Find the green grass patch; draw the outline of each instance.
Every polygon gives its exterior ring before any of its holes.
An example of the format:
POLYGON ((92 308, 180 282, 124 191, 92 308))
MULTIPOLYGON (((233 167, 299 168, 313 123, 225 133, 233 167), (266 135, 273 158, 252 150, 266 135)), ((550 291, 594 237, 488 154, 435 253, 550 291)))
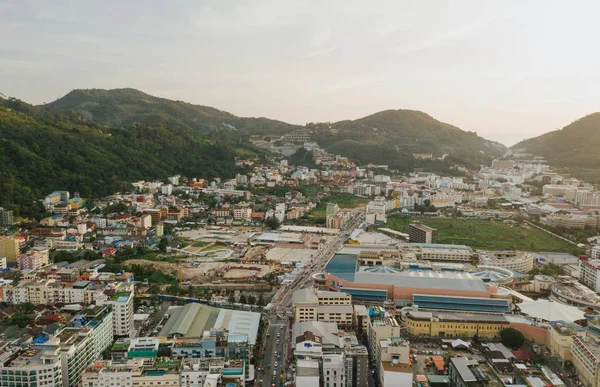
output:
POLYGON ((351 194, 345 193, 334 193, 321 199, 316 208, 307 215, 309 220, 318 223, 323 223, 326 216, 326 208, 328 203, 335 203, 339 205, 340 209, 345 208, 354 208, 366 205, 368 203, 369 199, 356 196, 351 194))
POLYGON ((200 252, 207 252, 211 251, 227 249, 228 247, 229 246, 224 243, 220 242, 217 242, 212 245, 207 247, 200 250, 200 252))
POLYGON ((197 247, 198 248, 206 246, 208 243, 200 241, 197 241, 192 244, 193 247, 197 247))
POLYGON ((500 221, 486 220, 442 219, 430 219, 422 218, 416 219, 398 216, 390 216, 386 227, 402 232, 408 233, 408 226, 411 221, 418 220, 426 225, 438 229, 438 243, 449 244, 460 244, 469 246, 474 249, 504 250, 547 251, 571 253, 577 255, 579 250, 574 246, 533 227, 525 225, 508 225, 500 221))

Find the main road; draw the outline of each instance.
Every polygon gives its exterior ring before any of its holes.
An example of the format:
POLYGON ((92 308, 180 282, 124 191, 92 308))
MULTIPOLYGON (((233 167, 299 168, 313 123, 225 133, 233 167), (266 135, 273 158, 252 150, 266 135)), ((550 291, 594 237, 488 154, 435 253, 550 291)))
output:
POLYGON ((292 316, 292 296, 294 291, 312 284, 312 274, 316 272, 322 272, 330 259, 343 245, 352 232, 364 219, 365 208, 362 207, 354 210, 352 217, 346 228, 332 239, 316 254, 311 265, 307 265, 292 284, 280 289, 273 298, 271 311, 267 316, 270 324, 267 332, 267 336, 264 348, 262 366, 255 379, 260 386, 274 386, 278 387, 284 384, 288 370, 287 357, 288 345, 292 344, 291 333, 288 329, 288 318, 292 316))

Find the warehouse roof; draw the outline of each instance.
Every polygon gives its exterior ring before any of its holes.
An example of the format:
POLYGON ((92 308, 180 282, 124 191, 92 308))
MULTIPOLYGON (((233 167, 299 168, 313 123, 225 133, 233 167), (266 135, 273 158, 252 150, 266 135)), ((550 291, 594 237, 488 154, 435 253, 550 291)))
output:
POLYGON ((483 280, 468 273, 461 273, 437 271, 415 271, 409 270, 396 273, 375 273, 362 271, 355 273, 353 282, 361 283, 382 284, 406 287, 444 289, 479 291, 487 291, 488 289, 483 280))
POLYGON ((229 331, 230 339, 232 335, 244 335, 248 337, 248 342, 253 346, 256 342, 256 341, 261 313, 225 309, 221 309, 214 323, 214 328, 224 328, 229 331))
POLYGON ((196 303, 191 303, 181 307, 174 308, 169 319, 158 336, 167 337, 171 337, 175 335, 187 337, 195 337, 202 336, 203 332, 212 328, 219 314, 220 309, 196 303))

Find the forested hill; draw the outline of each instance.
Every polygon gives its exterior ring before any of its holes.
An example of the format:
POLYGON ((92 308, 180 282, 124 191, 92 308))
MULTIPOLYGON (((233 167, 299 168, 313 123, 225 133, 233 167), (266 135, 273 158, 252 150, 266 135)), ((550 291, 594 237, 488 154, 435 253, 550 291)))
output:
POLYGON ((140 179, 164 178, 171 174, 179 173, 192 177, 233 177, 236 172, 233 146, 239 147, 250 146, 246 143, 230 145, 200 138, 194 131, 186 127, 169 128, 155 127, 139 124, 124 128, 111 128, 33 106, 16 99, 0 99, 0 206, 14 210, 16 215, 27 216, 39 216, 39 206, 36 202, 51 191, 60 189, 80 192, 82 197, 105 195, 122 189, 125 184, 140 179))
POLYGON ((600 113, 597 112, 586 116, 574 122, 560 130, 553 131, 540 136, 522 141, 512 147, 513 150, 523 150, 535 155, 544 156, 552 166, 560 167, 598 169, 600 162, 600 154, 597 149, 600 149, 600 113))
POLYGON ((217 134, 231 138, 247 138, 252 135, 282 135, 301 129, 307 129, 315 140, 328 151, 348 157, 360 164, 373 163, 386 164, 403 171, 410 171, 415 167, 423 167, 438 172, 449 172, 448 167, 458 164, 473 169, 490 162, 494 157, 502 156, 506 150, 503 145, 483 139, 473 132, 467 132, 448 124, 443 123, 422 112, 410 110, 386 110, 360 119, 340 121, 333 124, 309 124, 305 127, 265 118, 242 118, 214 108, 155 97, 137 90, 125 88, 109 90, 96 89, 74 90, 63 97, 43 107, 74 117, 116 127, 129 127, 135 123, 157 126, 162 125, 183 127, 211 138, 217 134), (431 153, 436 158, 447 155, 445 162, 417 160, 413 158, 413 153, 431 153))
POLYGON ((506 149, 502 144, 484 139, 473 132, 464 131, 454 126, 441 122, 422 112, 411 110, 386 110, 360 119, 342 121, 331 124, 308 124, 318 135, 320 144, 325 146, 329 151, 347 156, 363 163, 371 162, 385 164, 401 169, 410 170, 415 166, 427 166, 427 162, 414 160, 413 154, 430 153, 436 158, 447 155, 446 164, 456 164, 471 168, 478 168, 480 164, 488 163, 492 158, 503 155, 506 149))
POLYGON ((297 126, 278 121, 265 118, 244 118, 210 107, 198 105, 156 97, 135 89, 125 88, 112 90, 96 89, 80 89, 74 90, 53 102, 42 106, 66 115, 74 115, 79 118, 115 127, 128 127, 135 123, 157 126, 178 126, 188 128, 203 134, 215 131, 226 131, 233 132, 238 135, 254 135, 283 134, 296 130, 297 126))

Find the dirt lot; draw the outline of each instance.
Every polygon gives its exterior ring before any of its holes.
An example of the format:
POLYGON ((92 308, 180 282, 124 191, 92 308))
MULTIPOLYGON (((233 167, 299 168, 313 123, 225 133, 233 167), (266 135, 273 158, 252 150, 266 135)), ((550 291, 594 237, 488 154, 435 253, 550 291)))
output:
MULTIPOLYGON (((187 267, 184 263, 182 267, 183 281, 190 281, 196 284, 211 282, 217 277, 213 277, 215 269, 218 269, 224 265, 224 263, 216 262, 201 263, 198 267, 187 267)), ((178 265, 174 263, 150 261, 144 260, 131 260, 126 262, 129 264, 134 264, 147 267, 151 266, 158 270, 178 276, 178 265)))

